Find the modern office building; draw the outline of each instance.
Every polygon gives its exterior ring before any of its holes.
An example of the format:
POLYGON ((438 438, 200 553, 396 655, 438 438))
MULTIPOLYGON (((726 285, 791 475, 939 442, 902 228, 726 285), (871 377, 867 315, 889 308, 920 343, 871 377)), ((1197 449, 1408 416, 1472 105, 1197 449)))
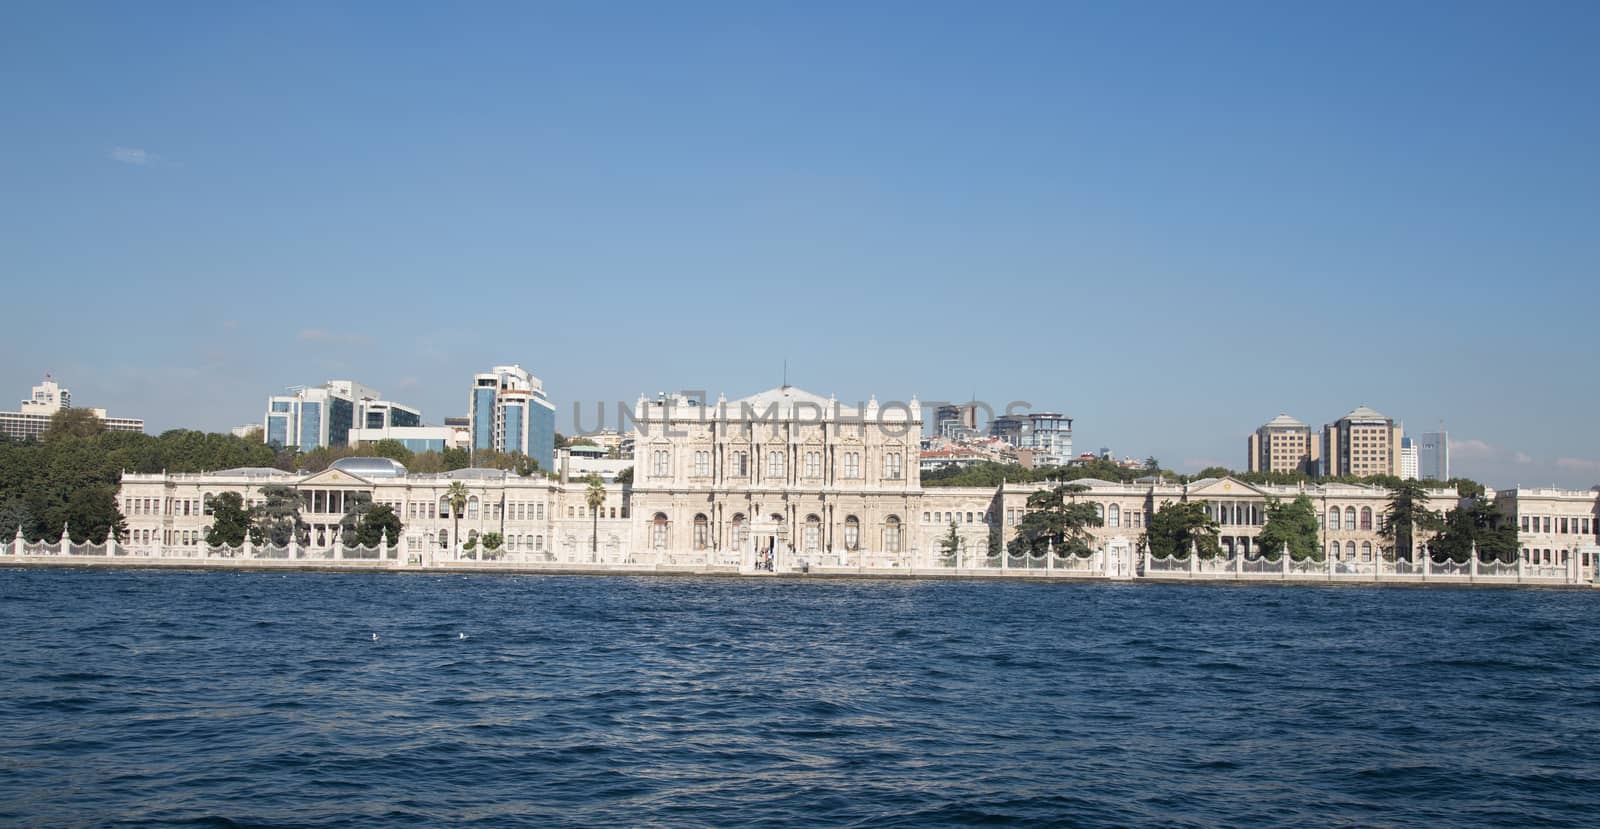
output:
POLYGON ((1281 414, 1256 430, 1247 440, 1247 471, 1252 472, 1282 472, 1315 475, 1320 472, 1321 440, 1309 426, 1286 414, 1281 414))
POLYGON ((377 390, 349 380, 331 380, 318 387, 291 387, 288 394, 270 397, 263 425, 265 443, 278 448, 296 448, 304 451, 320 447, 353 445, 360 440, 393 437, 390 430, 422 427, 420 410, 384 399, 377 390), (375 433, 383 437, 372 438, 375 433))
POLYGON ((1072 457, 1072 419, 1056 412, 1031 412, 996 416, 990 424, 990 434, 1003 440, 1021 452, 1025 450, 1031 458, 1031 465, 1037 467, 1065 465, 1072 457))
POLYGON ((1419 478, 1441 481, 1448 481, 1451 477, 1448 440, 1448 433, 1442 430, 1437 432, 1429 432, 1421 433, 1414 443, 1417 454, 1417 472, 1419 478))
MULTIPOLYGON (((41 383, 31 389, 30 396, 22 401, 18 412, 0 412, 0 433, 10 440, 21 441, 39 438, 48 427, 51 418, 57 411, 72 408, 70 391, 62 387, 48 375, 41 383)), ((108 431, 144 432, 144 423, 142 419, 109 417, 105 409, 95 408, 89 410, 101 420, 108 431)))
POLYGON ((1357 476, 1388 475, 1397 476, 1401 474, 1400 453, 1403 430, 1394 420, 1366 406, 1361 406, 1323 428, 1324 473, 1329 476, 1357 476))
POLYGON ((1407 480, 1418 480, 1418 451, 1412 438, 1402 436, 1400 454, 1400 478, 1407 480))
POLYGON ((412 452, 442 451, 448 448, 465 448, 470 445, 470 432, 464 427, 419 425, 351 429, 348 436, 348 446, 370 445, 379 441, 390 440, 398 442, 412 452))
POLYGON ((554 470, 554 405, 545 395, 541 381, 519 365, 495 366, 490 372, 474 374, 469 401, 469 416, 473 450, 486 449, 506 453, 521 453, 538 461, 541 469, 554 470))
POLYGON ((978 407, 975 402, 965 404, 945 404, 935 408, 934 436, 961 442, 973 440, 978 436, 978 407))

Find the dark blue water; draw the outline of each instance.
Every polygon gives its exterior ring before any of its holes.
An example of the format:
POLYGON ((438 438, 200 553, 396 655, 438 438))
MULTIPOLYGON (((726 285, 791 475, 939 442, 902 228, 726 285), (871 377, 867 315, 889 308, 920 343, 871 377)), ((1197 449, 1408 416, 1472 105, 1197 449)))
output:
POLYGON ((589 826, 1594 826, 1600 819, 1600 595, 1570 592, 596 578, 0 571, 0 824, 34 826, 170 825, 364 827, 378 825, 589 826))

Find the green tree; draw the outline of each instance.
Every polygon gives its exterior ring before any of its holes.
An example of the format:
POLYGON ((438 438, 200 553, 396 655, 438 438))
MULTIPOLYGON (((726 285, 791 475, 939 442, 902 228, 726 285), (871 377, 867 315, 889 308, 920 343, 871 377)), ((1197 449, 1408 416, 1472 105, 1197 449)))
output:
POLYGON ((468 501, 469 493, 464 483, 460 481, 452 481, 446 491, 445 498, 451 509, 453 519, 453 526, 452 539, 456 539, 456 544, 460 544, 459 523, 464 509, 468 501))
POLYGON ((1473 498, 1448 511, 1442 521, 1442 530, 1429 546, 1431 552, 1461 563, 1468 562, 1475 548, 1481 561, 1515 562, 1520 546, 1517 529, 1505 514, 1481 499, 1473 498))
POLYGON ((404 465, 409 465, 414 457, 414 453, 398 440, 394 439, 383 439, 372 444, 367 450, 373 456, 386 458, 394 460, 404 465))
POLYGON ((630 466, 618 472, 614 477, 614 481, 619 484, 630 485, 633 483, 634 468, 630 466))
POLYGON ((591 538, 591 552, 597 555, 598 518, 600 509, 604 505, 606 498, 606 491, 599 475, 590 474, 586 479, 587 486, 585 501, 593 519, 593 530, 591 538))
POLYGON ((1392 558, 1413 561, 1416 543, 1428 539, 1444 525, 1439 513, 1427 509, 1428 498, 1425 485, 1422 481, 1394 479, 1390 486, 1390 500, 1384 516, 1384 525, 1380 533, 1386 543, 1383 551, 1392 558))
POLYGON ((251 538, 257 543, 279 546, 288 546, 296 540, 307 543, 308 526, 301 517, 302 500, 298 491, 291 486, 283 484, 269 484, 261 488, 262 502, 253 509, 254 525, 251 538))
POLYGON ((947 535, 939 542, 944 557, 954 564, 959 563, 960 539, 956 522, 951 521, 947 535))
POLYGON ((1264 555, 1276 560, 1286 545, 1292 558, 1300 560, 1310 559, 1319 560, 1323 559, 1322 548, 1318 535, 1319 527, 1315 505, 1307 495, 1301 493, 1292 502, 1284 503, 1276 499, 1270 500, 1266 507, 1266 522, 1258 536, 1257 541, 1264 555))
POLYGON ((68 438, 87 439, 97 437, 105 431, 104 422, 89 409, 75 408, 61 408, 51 415, 49 422, 41 435, 41 441, 47 443, 68 438))
POLYGON ((447 447, 440 452, 441 460, 445 471, 453 471, 458 469, 467 468, 471 465, 471 450, 459 447, 447 447))
POLYGON ((206 534, 206 544, 216 547, 226 546, 237 547, 243 544, 251 525, 251 516, 241 495, 236 492, 223 492, 213 497, 210 502, 212 517, 212 523, 206 534))
POLYGON ((392 548, 398 544, 403 530, 402 520, 388 504, 378 504, 370 507, 362 512, 356 526, 353 541, 361 546, 374 547, 382 543, 387 532, 388 546, 392 548))
POLYGON ((1062 484, 1050 489, 1034 492, 1028 498, 1026 504, 1028 510, 1018 523, 1017 535, 1007 547, 1011 555, 1036 555, 1053 549, 1058 556, 1076 555, 1087 556, 1092 553, 1089 542, 1092 537, 1087 528, 1102 526, 1103 522, 1092 504, 1076 502, 1077 495, 1088 488, 1079 484, 1062 484))
POLYGON ((1217 535, 1219 527, 1203 502, 1171 502, 1161 505, 1148 521, 1145 535, 1147 548, 1152 556, 1187 558, 1192 548, 1198 550, 1201 557, 1212 558, 1220 554, 1221 550, 1217 535))
POLYGON ((339 532, 340 542, 347 547, 359 544, 376 544, 376 539, 364 543, 359 537, 360 526, 368 513, 374 508, 370 494, 365 492, 354 492, 344 501, 344 511, 339 523, 339 532))
POLYGON ((12 542, 20 529, 26 534, 32 531, 35 520, 23 499, 13 497, 0 504, 0 548, 12 542))
POLYGON ((484 552, 484 558, 499 558, 498 554, 504 542, 503 536, 498 532, 488 532, 481 539, 484 552))

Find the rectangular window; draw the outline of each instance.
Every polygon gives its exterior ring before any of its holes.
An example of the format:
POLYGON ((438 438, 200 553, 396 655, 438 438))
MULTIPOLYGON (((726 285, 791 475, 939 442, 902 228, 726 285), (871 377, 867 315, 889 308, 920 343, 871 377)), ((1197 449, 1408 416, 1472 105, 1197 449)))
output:
POLYGON ((709 475, 709 456, 711 454, 707 451, 696 451, 694 457, 694 461, 695 475, 703 477, 709 475))
POLYGON ((860 455, 856 452, 847 452, 844 456, 844 478, 859 478, 859 469, 860 455))

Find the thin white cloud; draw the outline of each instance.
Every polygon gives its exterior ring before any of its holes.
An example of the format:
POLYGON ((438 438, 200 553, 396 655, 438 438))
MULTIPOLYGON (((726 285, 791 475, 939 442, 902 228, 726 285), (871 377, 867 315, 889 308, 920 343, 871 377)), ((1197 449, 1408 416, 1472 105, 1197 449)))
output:
POLYGON ((1562 457, 1555 461, 1556 466, 1565 469, 1583 472, 1596 471, 1600 471, 1600 460, 1595 460, 1570 457, 1562 457))
POLYGON ((347 332, 334 332, 321 328, 309 328, 300 330, 297 335, 298 339, 305 342, 322 342, 347 345, 370 345, 371 339, 365 335, 347 332))
POLYGON ((1521 451, 1515 453, 1513 459, 1516 464, 1529 464, 1533 463, 1533 458, 1525 452, 1519 452, 1521 451))
POLYGON ((158 156, 143 149, 117 146, 111 151, 110 156, 114 161, 137 166, 149 166, 160 161, 158 156))
POLYGON ((1489 458, 1499 454, 1500 450, 1481 440, 1473 439, 1456 440, 1452 439, 1448 444, 1451 455, 1458 459, 1489 458))

